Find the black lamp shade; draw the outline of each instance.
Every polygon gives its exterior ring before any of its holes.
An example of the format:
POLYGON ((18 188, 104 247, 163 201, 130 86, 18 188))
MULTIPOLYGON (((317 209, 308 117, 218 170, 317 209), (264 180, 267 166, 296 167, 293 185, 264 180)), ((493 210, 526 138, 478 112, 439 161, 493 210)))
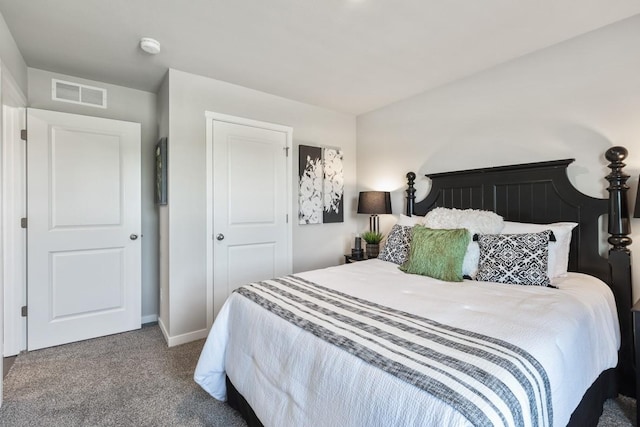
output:
POLYGON ((357 213, 364 214, 392 214, 391 205, 390 192, 374 191, 359 192, 358 208, 357 213))

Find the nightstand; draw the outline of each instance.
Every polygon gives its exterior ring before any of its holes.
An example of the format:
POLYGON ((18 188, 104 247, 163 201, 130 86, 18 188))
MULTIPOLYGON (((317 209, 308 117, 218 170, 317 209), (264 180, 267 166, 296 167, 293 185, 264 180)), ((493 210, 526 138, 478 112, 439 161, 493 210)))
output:
POLYGON ((640 377, 640 370, 638 369, 640 366, 640 300, 632 307, 633 323, 634 351, 635 355, 636 377, 636 421, 636 425, 640 427, 640 377))
POLYGON ((367 260, 368 258, 366 254, 361 258, 359 259, 353 258, 351 254, 346 254, 344 255, 345 259, 345 264, 352 263, 356 262, 361 261, 367 260))

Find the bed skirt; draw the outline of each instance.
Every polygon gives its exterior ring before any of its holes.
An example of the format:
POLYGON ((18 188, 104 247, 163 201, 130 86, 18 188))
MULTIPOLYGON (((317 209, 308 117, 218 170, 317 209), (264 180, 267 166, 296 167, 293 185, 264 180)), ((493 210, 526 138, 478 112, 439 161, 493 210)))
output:
MULTIPOLYGON (((603 410, 603 405, 606 400, 610 398, 616 397, 616 370, 612 368, 601 373, 598 378, 587 391, 583 397, 580 403, 570 418, 569 427, 596 427, 603 410)), ((227 400, 229 405, 240 413, 247 423, 249 427, 264 427, 251 407, 245 399, 237 390, 231 382, 226 376, 227 396, 227 400)))
POLYGON ((226 378, 227 396, 227 402, 231 407, 239 412, 247 423, 248 427, 264 427, 249 404, 241 394, 236 389, 227 376, 226 378))
POLYGON ((586 392, 577 408, 573 412, 568 425, 572 427, 583 426, 597 426, 598 422, 603 410, 603 405, 606 400, 617 396, 617 390, 616 369, 612 368, 602 372, 598 378, 586 392))

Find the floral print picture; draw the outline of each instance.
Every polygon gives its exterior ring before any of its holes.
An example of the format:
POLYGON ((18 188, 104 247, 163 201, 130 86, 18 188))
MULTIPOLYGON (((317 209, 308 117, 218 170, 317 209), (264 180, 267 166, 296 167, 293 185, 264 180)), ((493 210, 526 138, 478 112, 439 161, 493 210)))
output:
POLYGON ((299 149, 299 224, 313 224, 343 222, 344 185, 343 172, 343 155, 341 149, 316 147, 301 145, 299 149))
POLYGON ((323 179, 322 156, 322 148, 300 145, 299 150, 299 224, 317 224, 322 223, 323 215, 323 179))
POLYGON ((343 222, 344 181, 343 174, 343 156, 341 150, 333 148, 323 148, 324 184, 323 223, 332 223, 343 222))

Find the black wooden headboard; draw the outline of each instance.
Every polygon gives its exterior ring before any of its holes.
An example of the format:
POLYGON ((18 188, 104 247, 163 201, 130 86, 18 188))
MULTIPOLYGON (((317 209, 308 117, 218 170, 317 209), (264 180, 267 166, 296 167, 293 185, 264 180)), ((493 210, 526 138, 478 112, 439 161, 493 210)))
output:
POLYGON ((495 212, 508 221, 533 223, 574 222, 579 224, 573 231, 569 262, 569 271, 583 272, 598 277, 610 286, 615 296, 621 328, 622 343, 619 355, 619 374, 620 392, 627 395, 635 395, 632 342, 630 251, 625 247, 631 243, 626 195, 628 176, 622 170, 628 151, 622 147, 613 147, 607 151, 606 156, 612 171, 606 178, 609 182, 609 199, 593 198, 578 191, 568 179, 567 168, 573 159, 504 166, 425 175, 431 179, 431 190, 424 200, 416 203, 414 183, 416 176, 413 172, 408 173, 407 206, 406 215, 423 215, 437 207, 490 210, 495 212), (610 249, 608 259, 600 256, 600 218, 607 214, 610 249))

